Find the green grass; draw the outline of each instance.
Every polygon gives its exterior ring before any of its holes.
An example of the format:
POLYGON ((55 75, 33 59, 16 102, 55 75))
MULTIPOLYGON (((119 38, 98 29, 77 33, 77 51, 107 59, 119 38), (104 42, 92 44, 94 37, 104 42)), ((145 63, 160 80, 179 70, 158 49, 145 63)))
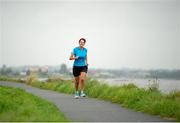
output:
MULTIPOLYGON (((91 79, 87 79, 86 84, 85 93, 90 97, 106 100, 116 103, 121 104, 121 106, 133 109, 137 111, 145 112, 151 114, 156 115, 160 115, 160 116, 168 119, 172 119, 178 121, 180 121, 180 92, 172 92, 168 94, 164 94, 159 91, 156 89, 147 89, 139 88, 133 84, 124 85, 120 86, 112 86, 105 84, 101 84, 96 80, 91 79)), ((30 83, 30 85, 41 88, 46 89, 48 89, 64 93, 71 94, 74 92, 74 88, 71 80, 55 80, 51 79, 51 81, 46 83, 40 82, 34 82, 30 83)))
POLYGON ((25 82, 20 79, 21 78, 14 77, 4 76, 0 76, 0 80, 2 81, 6 81, 19 82, 23 82, 21 83, 25 82))
POLYGON ((63 114, 59 111, 55 105, 49 102, 38 97, 28 93, 23 90, 18 88, 14 88, 10 87, 0 86, 0 121, 64 121, 62 122, 68 121, 63 114))

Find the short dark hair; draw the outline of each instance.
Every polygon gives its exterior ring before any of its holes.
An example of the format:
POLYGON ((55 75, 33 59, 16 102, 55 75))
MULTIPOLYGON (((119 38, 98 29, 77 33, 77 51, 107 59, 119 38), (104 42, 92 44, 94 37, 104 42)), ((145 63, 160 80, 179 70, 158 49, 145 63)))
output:
POLYGON ((84 38, 80 38, 79 40, 79 44, 81 40, 85 41, 83 42, 86 43, 86 39, 84 38))

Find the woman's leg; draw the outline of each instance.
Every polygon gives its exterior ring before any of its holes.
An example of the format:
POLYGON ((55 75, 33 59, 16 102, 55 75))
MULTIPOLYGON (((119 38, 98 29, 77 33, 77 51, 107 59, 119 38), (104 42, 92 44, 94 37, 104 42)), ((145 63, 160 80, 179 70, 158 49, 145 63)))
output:
POLYGON ((75 86, 75 90, 78 91, 79 81, 79 76, 77 77, 75 77, 75 84, 74 82, 75 86))
POLYGON ((85 87, 85 82, 86 76, 86 72, 81 72, 79 78, 80 90, 83 91, 85 87))

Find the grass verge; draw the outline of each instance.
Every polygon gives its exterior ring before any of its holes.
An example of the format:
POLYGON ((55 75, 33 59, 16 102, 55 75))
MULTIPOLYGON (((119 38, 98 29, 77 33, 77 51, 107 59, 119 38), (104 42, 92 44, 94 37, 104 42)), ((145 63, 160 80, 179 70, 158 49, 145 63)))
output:
POLYGON ((26 92, 23 90, 18 88, 14 88, 10 87, 0 86, 0 121, 61 121, 65 122, 68 121, 63 114, 64 113, 61 113, 55 105, 45 100, 26 92))

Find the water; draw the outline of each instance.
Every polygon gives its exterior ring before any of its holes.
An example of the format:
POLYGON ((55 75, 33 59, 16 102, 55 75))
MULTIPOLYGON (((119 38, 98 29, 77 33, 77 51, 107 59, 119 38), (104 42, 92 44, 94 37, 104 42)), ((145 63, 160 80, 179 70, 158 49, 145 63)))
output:
MULTIPOLYGON (((102 82, 109 83, 107 84, 114 85, 121 85, 125 84, 132 83, 136 85, 141 88, 148 88, 149 83, 153 81, 152 79, 131 79, 121 78, 117 78, 111 79, 113 78, 109 78, 107 79, 97 79, 100 80, 102 82)), ((176 80, 162 79, 157 79, 157 82, 159 86, 159 90, 164 93, 168 93, 172 91, 180 91, 180 80, 176 80)))
MULTIPOLYGON (((152 83, 152 79, 135 79, 119 78, 110 78, 104 79, 100 78, 98 79, 100 82, 104 82, 107 83, 111 85, 120 85, 132 83, 136 85, 141 88, 148 88, 148 86, 151 80, 152 83)), ((164 79, 158 79, 157 81, 159 86, 159 90, 163 92, 164 93, 168 93, 172 91, 180 91, 180 80, 176 80, 164 79)), ((40 81, 44 82, 49 78, 39 78, 40 81)), ((70 77, 68 78, 63 78, 68 80, 70 79, 74 79, 70 77)))
POLYGON ((37 80, 44 82, 48 80, 48 78, 40 78, 37 80))

